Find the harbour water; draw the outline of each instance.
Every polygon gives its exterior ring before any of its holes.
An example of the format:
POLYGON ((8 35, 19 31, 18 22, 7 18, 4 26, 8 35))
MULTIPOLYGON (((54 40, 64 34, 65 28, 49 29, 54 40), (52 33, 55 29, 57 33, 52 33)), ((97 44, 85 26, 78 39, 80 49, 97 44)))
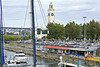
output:
MULTIPOLYGON (((56 63, 58 62, 54 60, 46 59, 45 58, 37 57, 37 63, 40 65, 37 65, 36 67, 57 67, 57 64, 55 64, 56 63), (54 63, 54 64, 53 63, 54 63)), ((8 50, 5 50, 5 55, 7 55, 7 59, 11 60, 10 59, 13 59, 13 57, 15 55, 15 52, 9 51, 8 50)), ((33 65, 33 57, 29 55, 26 55, 28 57, 27 63, 28 63, 28 65, 30 65, 30 66, 27 66, 27 67, 33 67, 32 65, 33 65)), ((25 67, 26 67, 26 66, 25 67)))

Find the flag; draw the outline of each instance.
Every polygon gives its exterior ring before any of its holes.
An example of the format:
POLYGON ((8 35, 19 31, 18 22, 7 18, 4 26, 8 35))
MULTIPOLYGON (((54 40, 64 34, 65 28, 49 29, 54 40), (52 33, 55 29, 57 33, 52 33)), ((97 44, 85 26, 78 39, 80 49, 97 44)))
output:
POLYGON ((27 36, 26 35, 26 34, 27 33, 23 34, 23 37, 27 36))
POLYGON ((81 56, 78 54, 76 54, 76 56, 81 56))

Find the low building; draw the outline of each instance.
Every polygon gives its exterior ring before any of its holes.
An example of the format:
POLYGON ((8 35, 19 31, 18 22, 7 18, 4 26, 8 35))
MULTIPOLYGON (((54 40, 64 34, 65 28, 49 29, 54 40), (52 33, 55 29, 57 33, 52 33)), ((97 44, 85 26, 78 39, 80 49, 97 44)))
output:
POLYGON ((100 58, 100 49, 99 47, 96 51, 96 56, 99 56, 100 58))
POLYGON ((36 38, 39 39, 40 39, 45 36, 46 37, 48 33, 49 33, 47 28, 37 28, 37 31, 35 32, 36 34, 36 38))
POLYGON ((82 48, 77 48, 67 47, 53 46, 44 46, 45 53, 46 52, 58 54, 72 55, 80 54, 78 55, 82 56, 86 56, 90 54, 94 55, 93 54, 94 50, 90 49, 82 48))

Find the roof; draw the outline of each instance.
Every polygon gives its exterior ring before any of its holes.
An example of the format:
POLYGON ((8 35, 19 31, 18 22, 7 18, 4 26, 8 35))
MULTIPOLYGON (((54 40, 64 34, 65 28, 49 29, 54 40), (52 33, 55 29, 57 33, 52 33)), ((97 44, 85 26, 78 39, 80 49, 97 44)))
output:
POLYGON ((89 51, 87 49, 81 48, 72 48, 69 50, 73 50, 82 51, 89 51))
POLYGON ((60 49, 69 50, 67 49, 72 50, 73 50, 76 51, 74 50, 81 51, 95 51, 91 49, 80 48, 76 48, 66 47, 54 46, 43 46, 46 48, 51 48, 56 49, 60 49))
POLYGON ((70 48, 70 50, 74 50, 81 51, 90 51, 90 52, 95 50, 91 49, 89 49, 83 48, 70 48))
POLYGON ((69 47, 65 47, 53 46, 44 46, 45 48, 49 48, 60 49, 65 49, 66 50, 71 48, 69 47))

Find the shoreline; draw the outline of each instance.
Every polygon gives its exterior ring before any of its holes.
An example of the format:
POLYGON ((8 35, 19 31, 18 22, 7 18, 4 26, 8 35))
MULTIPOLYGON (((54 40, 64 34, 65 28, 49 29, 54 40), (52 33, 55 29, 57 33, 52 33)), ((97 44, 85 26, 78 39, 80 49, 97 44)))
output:
MULTIPOLYGON (((19 51, 21 51, 19 50, 24 51, 25 54, 33 56, 31 55, 33 55, 33 51, 31 50, 24 49, 18 48, 13 47, 5 46, 5 50, 8 50, 14 52, 19 51)), ((46 53, 40 52, 41 51, 36 51, 36 56, 43 58, 46 58, 47 59, 59 61, 59 58, 54 57, 54 58, 46 53)))
MULTIPOLYGON (((40 51, 36 51, 36 56, 43 58, 49 59, 52 60, 56 60, 58 63, 60 61, 59 57, 62 56, 64 61, 64 62, 68 62, 72 63, 77 64, 78 60, 78 57, 75 57, 73 62, 73 57, 71 56, 58 54, 50 53, 45 53, 40 51)), ((10 43, 10 45, 6 45, 5 48, 7 50, 14 51, 15 52, 21 50, 26 54, 31 55, 33 55, 33 50, 31 49, 23 48, 18 46, 18 45, 22 46, 24 44, 19 43, 21 44, 17 43, 16 42, 17 46, 12 46, 13 44, 16 45, 13 43, 14 44, 10 43)), ((87 60, 86 63, 87 64, 83 64, 85 63, 85 59, 79 58, 79 60, 81 60, 83 66, 87 65, 91 65, 91 66, 95 65, 99 65, 99 63, 92 61, 87 60)), ((25 44, 24 46, 28 45, 26 46, 33 46, 30 44, 25 44)))

